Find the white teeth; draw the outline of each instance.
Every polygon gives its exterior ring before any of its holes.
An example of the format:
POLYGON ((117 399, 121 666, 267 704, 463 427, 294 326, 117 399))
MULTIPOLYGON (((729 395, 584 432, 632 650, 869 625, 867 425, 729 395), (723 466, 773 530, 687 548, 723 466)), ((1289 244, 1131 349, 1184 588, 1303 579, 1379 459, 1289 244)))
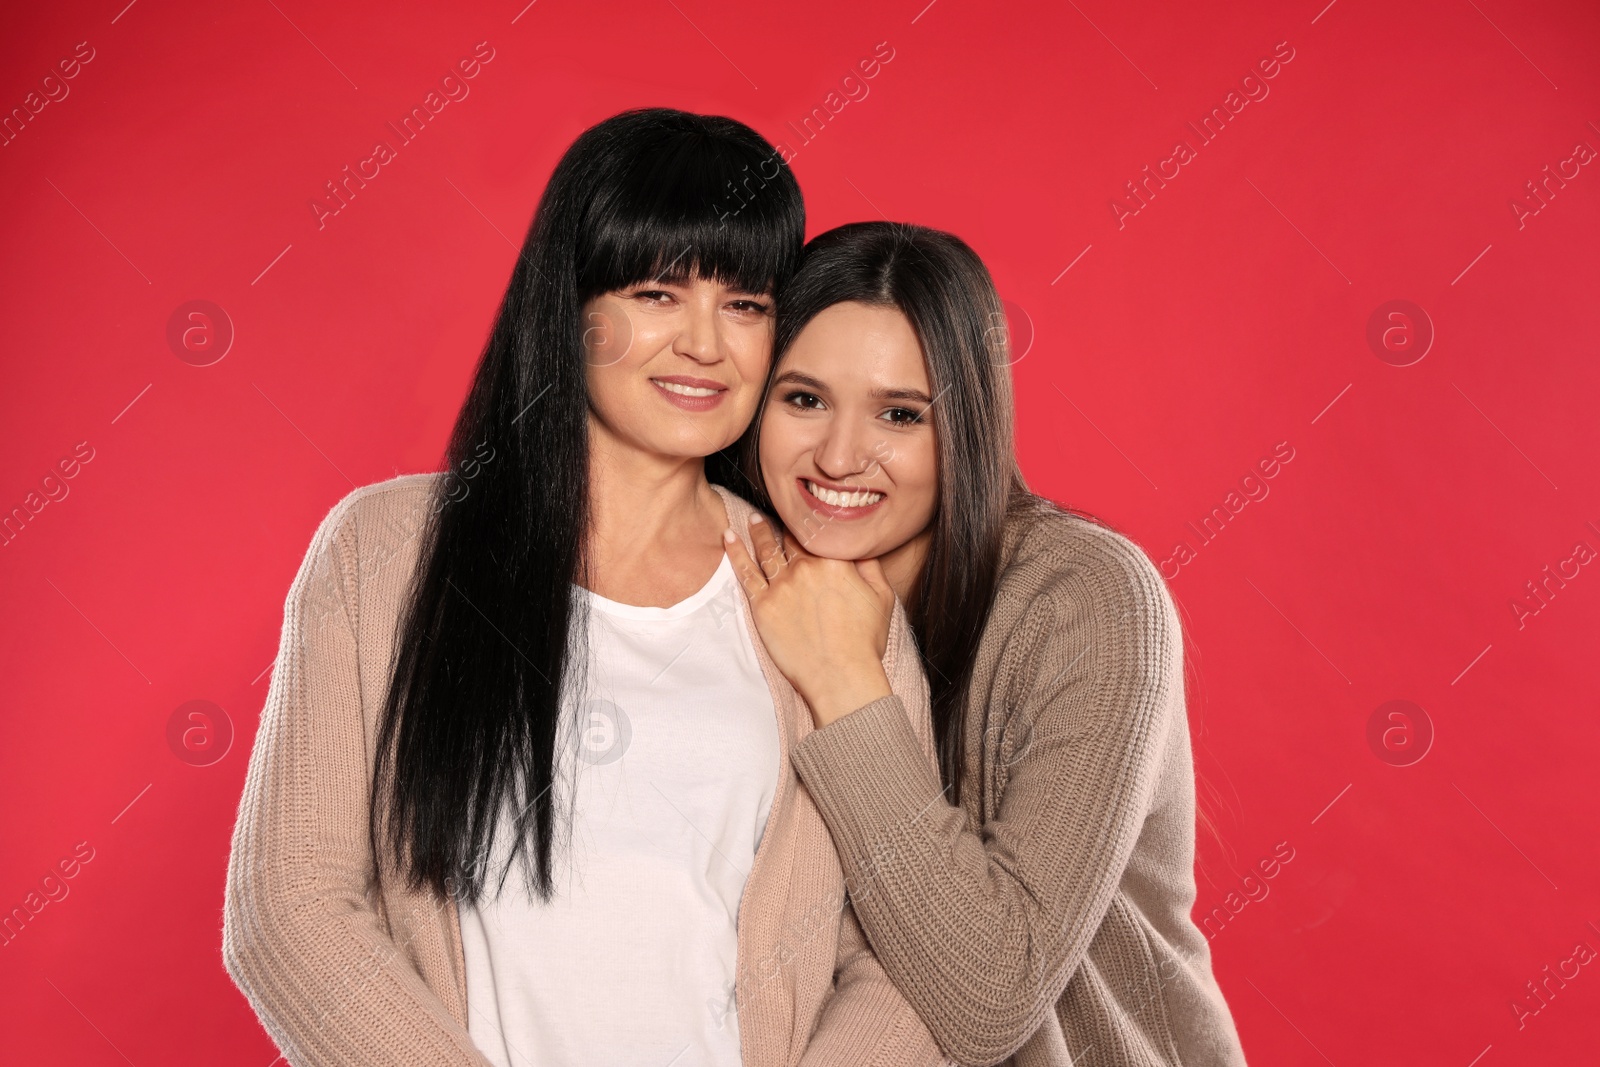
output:
POLYGON ((831 506, 853 508, 870 506, 882 499, 884 493, 871 491, 859 491, 848 493, 842 493, 818 485, 808 480, 805 484, 809 492, 831 506))
POLYGON ((706 397, 715 395, 721 390, 710 388, 689 386, 660 380, 652 379, 655 384, 667 391, 682 395, 694 397, 706 397))

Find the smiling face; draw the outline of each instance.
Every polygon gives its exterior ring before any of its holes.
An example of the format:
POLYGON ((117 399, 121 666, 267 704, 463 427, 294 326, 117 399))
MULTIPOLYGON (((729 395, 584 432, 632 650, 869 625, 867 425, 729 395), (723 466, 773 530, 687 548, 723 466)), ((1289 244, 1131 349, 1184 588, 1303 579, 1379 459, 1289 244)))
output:
POLYGON ((898 309, 849 301, 825 307, 801 331, 787 350, 766 404, 759 436, 759 461, 766 488, 781 521, 812 554, 839 559, 882 557, 924 542, 938 502, 938 467, 930 385, 922 349, 910 322, 898 309))
POLYGON ((735 441, 752 420, 770 360, 773 336, 772 300, 769 295, 744 292, 711 280, 695 278, 683 283, 646 282, 607 293, 585 302, 582 318, 591 431, 617 444, 657 456, 687 458, 708 456, 735 441))

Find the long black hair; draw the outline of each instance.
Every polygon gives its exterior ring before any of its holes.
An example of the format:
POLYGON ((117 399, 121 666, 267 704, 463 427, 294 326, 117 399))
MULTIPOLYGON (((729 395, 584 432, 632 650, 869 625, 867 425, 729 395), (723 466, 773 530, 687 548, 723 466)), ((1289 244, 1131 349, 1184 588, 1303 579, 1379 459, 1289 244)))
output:
MULTIPOLYGON (((1042 503, 1026 487, 1015 458, 1014 413, 1009 366, 1013 357, 1004 309, 985 264, 967 244, 949 233, 904 223, 865 222, 843 225, 815 237, 806 245, 799 270, 778 293, 774 356, 766 384, 769 394, 786 352, 807 324, 825 308, 846 301, 895 308, 907 317, 920 343, 934 397, 939 493, 924 565, 905 607, 928 674, 934 731, 942 778, 959 804, 965 764, 966 693, 997 584, 1007 517, 1042 503)), ((735 447, 744 473, 756 488, 751 498, 762 510, 772 510, 759 469, 759 437, 765 402, 755 422, 735 447)))
POLYGON ((796 266, 805 235, 800 188, 779 153, 755 131, 735 120, 668 109, 637 109, 607 119, 581 134, 559 161, 541 197, 445 453, 446 477, 438 481, 395 639, 392 673, 377 742, 368 817, 373 856, 390 857, 409 885, 476 903, 486 888, 485 866, 504 804, 513 808, 515 840, 501 880, 519 854, 541 901, 552 894, 552 843, 559 807, 554 788, 561 709, 585 666, 584 613, 573 586, 588 584, 585 559, 590 510, 588 412, 581 310, 592 297, 647 280, 677 283, 700 276, 758 294, 783 284, 796 266), (454 475, 470 468, 470 483, 454 475))

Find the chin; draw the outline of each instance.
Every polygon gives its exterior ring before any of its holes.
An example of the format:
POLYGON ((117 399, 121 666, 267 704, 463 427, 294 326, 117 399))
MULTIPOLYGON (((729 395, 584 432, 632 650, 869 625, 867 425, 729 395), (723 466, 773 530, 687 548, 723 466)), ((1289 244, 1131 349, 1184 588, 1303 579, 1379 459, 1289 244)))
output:
MULTIPOLYGON (((844 534, 837 530, 825 528, 817 531, 807 542, 799 533, 792 534, 811 555, 823 558, 852 561, 870 558, 873 554, 874 545, 866 538, 844 534)), ((791 524, 785 519, 785 528, 790 531, 805 531, 804 517, 799 523, 791 524)))
POLYGON ((659 455, 683 458, 704 458, 715 453, 733 442, 737 437, 730 438, 718 428, 706 428, 703 433, 684 425, 680 424, 647 436, 644 443, 647 450, 659 455))

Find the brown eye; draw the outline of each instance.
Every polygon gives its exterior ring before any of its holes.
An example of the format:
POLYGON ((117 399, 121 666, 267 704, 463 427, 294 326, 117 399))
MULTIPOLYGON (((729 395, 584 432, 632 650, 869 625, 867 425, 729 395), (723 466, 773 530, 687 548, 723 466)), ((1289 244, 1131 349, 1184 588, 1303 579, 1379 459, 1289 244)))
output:
POLYGON ((822 406, 822 400, 813 393, 800 390, 788 392, 784 397, 784 403, 802 409, 809 410, 818 408, 822 406))

